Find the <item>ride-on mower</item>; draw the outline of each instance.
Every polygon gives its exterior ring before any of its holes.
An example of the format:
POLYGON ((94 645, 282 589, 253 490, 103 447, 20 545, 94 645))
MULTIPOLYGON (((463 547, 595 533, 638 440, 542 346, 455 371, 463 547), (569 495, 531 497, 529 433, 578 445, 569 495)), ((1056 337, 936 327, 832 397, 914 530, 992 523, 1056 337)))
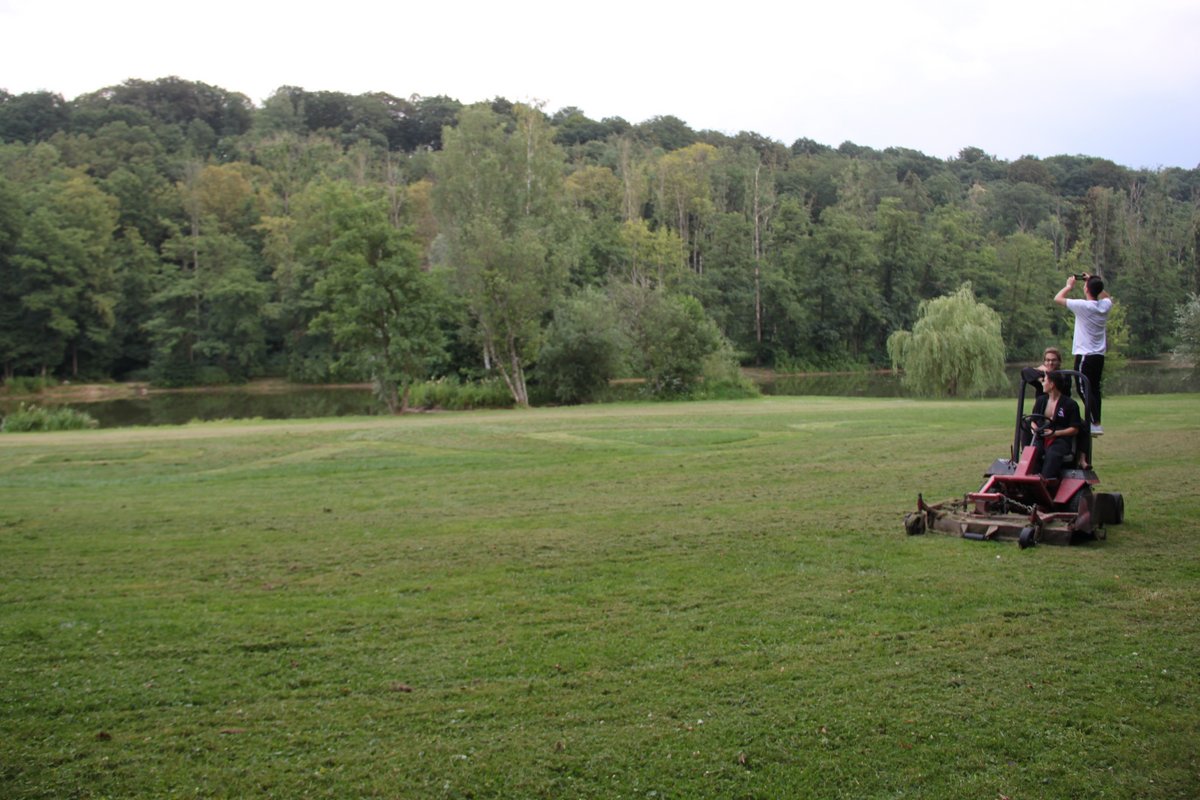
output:
POLYGON ((1021 550, 1039 543, 1064 545, 1106 537, 1105 524, 1120 524, 1125 516, 1122 494, 1094 492, 1092 487, 1100 483, 1092 461, 1091 423, 1086 411, 1090 387, 1087 377, 1074 370, 1059 370, 1075 379, 1082 395, 1083 423, 1058 478, 1044 479, 1035 468, 1035 449, 1031 443, 1033 435, 1039 435, 1051 425, 1047 416, 1024 413, 1026 387, 1032 376, 1027 368, 1018 393, 1015 430, 1009 458, 997 458, 987 470, 981 488, 960 498, 930 505, 918 494, 917 510, 904 516, 905 530, 910 535, 922 534, 929 530, 976 540, 1017 541, 1021 550))

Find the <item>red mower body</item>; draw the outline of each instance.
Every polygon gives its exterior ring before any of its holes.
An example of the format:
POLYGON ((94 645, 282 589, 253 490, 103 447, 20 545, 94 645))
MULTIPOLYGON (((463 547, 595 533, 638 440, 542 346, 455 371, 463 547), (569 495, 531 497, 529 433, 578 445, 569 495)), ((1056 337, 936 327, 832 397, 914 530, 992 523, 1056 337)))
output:
MULTIPOLYGON (((1025 385, 1022 381, 1018 398, 1016 427, 1009 459, 997 459, 987 470, 980 488, 957 499, 929 505, 918 495, 917 511, 905 515, 905 529, 910 536, 931 531, 977 540, 1016 541, 1022 549, 1040 543, 1063 545, 1106 538, 1105 525, 1122 523, 1124 515, 1124 503, 1121 494, 1095 492, 1093 488, 1100 482, 1092 464, 1090 424, 1086 421, 1074 444, 1074 449, 1068 464, 1057 478, 1045 479, 1033 468, 1034 450, 1025 434, 1028 418, 1024 413, 1025 385), (1088 467, 1076 469, 1075 462, 1086 460, 1088 467)), ((1077 371, 1062 371, 1077 377, 1086 409, 1087 378, 1077 371)))

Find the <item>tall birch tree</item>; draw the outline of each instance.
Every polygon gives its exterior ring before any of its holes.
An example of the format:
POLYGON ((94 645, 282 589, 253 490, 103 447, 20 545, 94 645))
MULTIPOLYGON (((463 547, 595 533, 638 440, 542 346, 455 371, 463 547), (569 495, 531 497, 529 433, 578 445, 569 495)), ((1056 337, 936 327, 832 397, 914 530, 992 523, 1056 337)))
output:
POLYGON ((486 366, 498 371, 519 406, 529 405, 525 369, 536 357, 543 335, 543 324, 565 284, 569 259, 563 196, 565 156, 553 140, 553 132, 539 109, 515 104, 511 118, 499 115, 483 104, 462 110, 457 128, 446 128, 443 133, 444 148, 436 165, 435 210, 447 244, 449 262, 470 311, 486 366))

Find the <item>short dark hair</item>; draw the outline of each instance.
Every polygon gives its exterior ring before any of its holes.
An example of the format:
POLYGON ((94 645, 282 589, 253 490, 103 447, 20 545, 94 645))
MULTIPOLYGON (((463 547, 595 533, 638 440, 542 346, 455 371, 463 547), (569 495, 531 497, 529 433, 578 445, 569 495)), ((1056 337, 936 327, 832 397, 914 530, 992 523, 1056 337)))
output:
POLYGON ((1065 372, 1059 371, 1052 371, 1047 373, 1052 382, 1063 395, 1070 395, 1071 376, 1065 372))
POLYGON ((1104 290, 1104 281, 1098 276, 1092 276, 1088 278, 1086 285, 1087 291, 1093 298, 1099 298, 1099 296, 1104 290))

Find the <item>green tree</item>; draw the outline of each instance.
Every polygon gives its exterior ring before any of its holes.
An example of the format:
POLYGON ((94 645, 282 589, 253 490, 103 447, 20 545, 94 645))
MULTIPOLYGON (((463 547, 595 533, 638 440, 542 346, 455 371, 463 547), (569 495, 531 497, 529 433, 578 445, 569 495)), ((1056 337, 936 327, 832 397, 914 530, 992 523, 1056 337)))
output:
POLYGON ((592 401, 621 371, 629 345, 614 304, 602 291, 592 288, 580 292, 556 308, 538 359, 536 374, 539 380, 559 402, 580 403, 592 401))
POLYGON ((340 152, 340 148, 331 140, 318 135, 301 136, 291 133, 279 133, 254 141, 250 146, 250 153, 254 162, 264 168, 268 177, 270 193, 274 200, 269 212, 275 215, 288 215, 291 211, 293 198, 312 181, 332 168, 340 152))
POLYGON ((1089 241, 1091 248, 1091 262, 1085 271, 1103 276, 1110 282, 1119 278, 1122 268, 1122 243, 1124 239, 1123 223, 1127 220, 1124 195, 1105 187, 1093 187, 1087 191, 1080 204, 1077 239, 1089 241))
POLYGON ((888 339, 887 348, 894 369, 903 370, 902 383, 916 394, 928 396, 943 395, 953 397, 979 395, 1005 384, 1005 350, 999 314, 976 300, 969 284, 964 284, 956 293, 921 302, 912 331, 903 330, 893 333, 888 339))
POLYGON ((268 315, 272 313, 267 285, 259 278, 262 271, 261 253, 250 236, 257 221, 257 195, 238 166, 204 166, 191 161, 176 189, 186 216, 186 229, 175 232, 162 246, 164 261, 156 292, 151 301, 154 311, 146 326, 155 345, 154 368, 161 383, 184 384, 197 380, 197 367, 215 366, 236 379, 246 379, 260 370, 265 359, 268 315))
POLYGON ((631 284, 646 289, 656 288, 667 289, 677 284, 684 271, 684 250, 683 243, 674 231, 664 227, 653 231, 645 220, 630 220, 622 224, 617 237, 622 248, 620 262, 621 278, 631 284))
POLYGON ((205 148, 196 152, 205 156, 221 137, 231 137, 241 135, 250 129, 254 104, 244 95, 202 83, 184 80, 177 77, 168 77, 149 81, 134 79, 76 98, 75 105, 78 110, 87 111, 125 107, 145 111, 161 125, 171 126, 188 137, 193 145, 202 144, 205 148))
POLYGON ((703 373, 706 360, 723 349, 725 341, 715 323, 706 315, 700 302, 692 296, 642 290, 636 287, 624 287, 618 298, 625 327, 629 331, 634 348, 634 365, 646 379, 649 390, 653 395, 663 397, 688 394, 703 373))
POLYGON ((707 225, 714 212, 712 181, 712 174, 719 151, 710 144, 695 143, 664 154, 655 164, 657 212, 660 224, 673 230, 685 244, 689 267, 701 274, 704 268, 701 252, 701 243, 707 225))
POLYGON ((113 236, 117 220, 116 201, 100 190, 92 179, 76 171, 55 167, 24 192, 24 219, 7 266, 6 286, 20 310, 7 315, 21 326, 11 334, 19 343, 8 360, 20 361, 25 369, 39 368, 44 372, 65 364, 67 375, 79 375, 82 361, 90 361, 89 371, 102 373, 109 365, 96 363, 106 354, 115 320, 116 288, 113 236))
POLYGON ((1025 155, 1008 165, 1007 174, 1008 181, 1013 184, 1027 183, 1037 185, 1047 190, 1053 190, 1055 181, 1051 170, 1035 156, 1025 155))
POLYGON ((632 134, 640 140, 668 152, 684 148, 696 142, 696 134, 684 121, 674 116, 667 115, 653 117, 638 124, 632 130, 632 134))
POLYGON ((1037 356, 1047 344, 1057 340, 1054 323, 1061 315, 1052 299, 1066 277, 1054 260, 1051 244, 1047 241, 1024 233, 1015 233, 1004 240, 997 249, 995 295, 986 299, 1001 315, 1005 341, 1011 354, 1019 359, 1037 356))
POLYGON ((342 207, 336 212, 337 233, 324 258, 330 267, 315 286, 315 294, 326 306, 313 320, 313 329, 329 331, 339 351, 335 367, 369 374, 392 413, 407 411, 412 384, 429 376, 432 363, 443 354, 443 341, 439 323, 439 291, 432 276, 420 269, 420 254, 409 236, 389 225, 386 202, 360 199, 355 204, 342 207))
POLYGON ((702 275, 688 274, 682 288, 702 303, 708 316, 717 324, 718 328, 745 353, 757 353, 761 341, 757 336, 761 314, 759 261, 755 259, 755 231, 752 220, 740 213, 715 213, 710 223, 711 236, 706 238, 702 252, 706 267, 702 275))
POLYGON ((36 91, 13 96, 0 91, 0 141, 16 141, 30 143, 48 140, 53 134, 66 128, 71 118, 71 108, 61 95, 45 91, 36 91))
POLYGON ((1015 232, 1030 233, 1049 215, 1052 207, 1052 199, 1050 193, 1040 185, 1026 182, 1011 184, 1007 182, 998 182, 987 195, 987 206, 993 230, 1002 235, 1007 235, 1015 232))
POLYGON ((1197 233, 1194 205, 1175 202, 1156 185, 1162 178, 1157 176, 1152 182, 1136 182, 1130 187, 1123 211, 1123 263, 1120 271, 1108 270, 1102 273, 1107 287, 1126 307, 1132 335, 1131 349, 1134 355, 1153 357, 1170 346, 1174 312, 1189 288, 1185 275, 1185 264, 1195 264, 1197 233))
POLYGON ((886 198, 877 206, 875 223, 878 258, 878 289, 881 296, 883 322, 879 344, 883 344, 888 333, 911 325, 918 301, 918 281, 928 259, 928 246, 919 215, 914 211, 905 209, 899 198, 886 198))
POLYGON ((327 330, 313 330, 312 321, 326 306, 315 290, 316 283, 330 267, 328 257, 332 243, 339 234, 338 220, 342 209, 356 204, 354 190, 344 181, 315 180, 306 184, 291 197, 287 214, 274 214, 263 218, 257 228, 263 240, 262 255, 271 275, 277 329, 288 375, 293 380, 320 382, 332 379, 331 369, 335 358, 332 336, 327 330))
POLYGON ((570 254, 563 188, 565 161, 561 149, 553 143, 553 132, 539 110, 520 105, 514 106, 515 125, 483 105, 463 110, 457 129, 446 128, 443 138, 444 149, 438 162, 434 200, 458 286, 467 302, 487 366, 497 369, 519 406, 529 405, 525 373, 528 365, 536 359, 543 335, 543 323, 565 285, 570 254))
POLYGON ((265 359, 268 288, 257 277, 257 259, 247 244, 231 234, 215 232, 171 238, 164 245, 164 261, 158 283, 159 289, 150 300, 154 311, 146 326, 155 347, 154 368, 159 382, 169 385, 183 385, 197 380, 199 367, 214 366, 235 379, 246 379, 260 370, 265 359))
POLYGON ((826 210, 813 230, 800 284, 808 330, 806 347, 823 358, 860 358, 878 343, 877 334, 882 319, 876 275, 878 259, 875 235, 854 215, 837 206, 826 210))
POLYGON ((808 210, 794 196, 784 196, 779 203, 779 209, 768 231, 767 257, 764 264, 762 286, 763 308, 763 341, 758 351, 773 364, 791 361, 806 347, 805 340, 808 320, 806 304, 807 288, 804 284, 811 248, 809 241, 813 226, 808 210))
POLYGON ((136 228, 125 228, 115 242, 117 293, 119 300, 115 308, 116 316, 113 332, 113 363, 114 377, 122 377, 130 372, 148 367, 153 360, 153 346, 143 325, 153 314, 151 299, 155 291, 155 282, 162 270, 161 259, 155 249, 144 242, 136 228))
POLYGON ((611 274, 615 273, 622 258, 620 237, 621 231, 623 189, 621 181, 609 167, 589 165, 572 172, 565 181, 566 193, 573 211, 573 225, 578 246, 578 260, 571 266, 571 282, 577 286, 602 286, 611 274))
POLYGON ((982 230, 982 222, 978 215, 967 209, 941 205, 933 211, 925 221, 928 228, 929 253, 918 283, 918 296, 927 299, 948 293, 967 280, 982 290, 995 284, 995 251, 982 230))
POLYGON ((19 364, 26 335, 26 327, 24 323, 26 312, 21 302, 20 288, 14 258, 25 218, 17 187, 0 174, 0 364, 4 381, 12 378, 19 364))

